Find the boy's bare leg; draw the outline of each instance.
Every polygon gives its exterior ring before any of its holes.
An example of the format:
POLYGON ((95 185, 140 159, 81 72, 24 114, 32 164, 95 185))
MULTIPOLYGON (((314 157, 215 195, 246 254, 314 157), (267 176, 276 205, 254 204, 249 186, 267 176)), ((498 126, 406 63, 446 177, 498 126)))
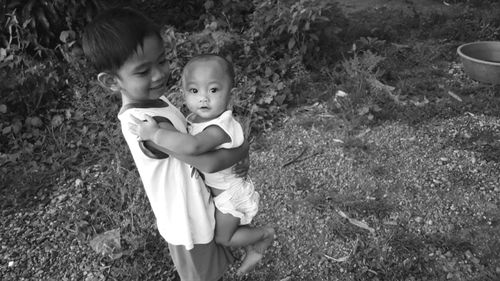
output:
POLYGON ((272 245, 275 238, 275 232, 273 228, 269 227, 264 227, 262 228, 255 228, 260 230, 264 234, 263 239, 250 246, 246 247, 246 254, 244 259, 240 267, 238 268, 237 273, 238 275, 242 275, 247 273, 251 271, 262 259, 267 248, 272 245))

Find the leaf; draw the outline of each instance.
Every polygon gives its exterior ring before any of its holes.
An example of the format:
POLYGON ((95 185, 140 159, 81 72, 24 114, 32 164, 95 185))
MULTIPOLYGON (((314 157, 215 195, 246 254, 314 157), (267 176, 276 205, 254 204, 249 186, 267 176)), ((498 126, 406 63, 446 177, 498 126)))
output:
POLYGON ((52 117, 51 123, 52 127, 56 127, 60 126, 63 122, 63 118, 62 115, 56 115, 52 117))
POLYGON ((365 223, 355 219, 353 219, 347 216, 343 211, 339 210, 337 210, 337 213, 342 217, 348 220, 349 222, 350 223, 354 225, 369 231, 371 234, 375 233, 375 229, 374 229, 370 227, 365 223))
POLYGON ((368 113, 369 113, 370 109, 368 106, 364 106, 358 110, 358 115, 364 115, 368 113))
POLYGON ((6 126, 8 127, 4 127, 2 130, 2 134, 5 135, 10 133, 12 129, 12 127, 10 126, 6 126))
POLYGON ((291 38, 290 39, 288 43, 288 49, 290 50, 294 47, 296 43, 294 38, 293 37, 291 38))
POLYGON ((29 121, 29 124, 34 127, 41 127, 43 124, 42 120, 38 117, 34 117, 30 118, 26 121, 29 121))
POLYGON ((280 105, 282 105, 285 99, 286 99, 286 95, 282 94, 283 95, 278 95, 275 97, 275 101, 280 105))
POLYGON ((93 250, 98 253, 104 255, 109 256, 112 260, 120 258, 123 254, 121 247, 120 240, 120 229, 114 229, 109 231, 108 231, 98 235, 90 241, 90 245, 93 250))
POLYGON ((339 90, 335 93, 335 97, 345 97, 349 95, 345 92, 341 90, 339 90))
POLYGON ((4 48, 0 48, 0 61, 2 61, 6 58, 7 54, 7 50, 4 48))
POLYGON ((266 67, 265 72, 265 77, 269 77, 270 76, 274 73, 273 72, 271 69, 272 68, 266 67))
POLYGON ((66 31, 62 31, 59 37, 60 41, 64 43, 67 43, 74 40, 75 36, 75 32, 71 30, 64 30, 66 31))

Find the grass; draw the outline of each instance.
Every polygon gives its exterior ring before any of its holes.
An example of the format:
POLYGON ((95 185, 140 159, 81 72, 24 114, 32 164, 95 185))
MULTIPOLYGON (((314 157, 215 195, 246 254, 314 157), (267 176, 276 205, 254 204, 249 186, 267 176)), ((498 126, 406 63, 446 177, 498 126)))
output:
MULTIPOLYGON (((303 79, 294 95, 306 95, 302 100, 310 103, 298 105, 272 127, 256 137, 251 150, 251 176, 261 194, 262 207, 255 224, 274 224, 277 228, 278 238, 260 266, 242 280, 496 280, 500 278, 500 196, 500 121, 500 88, 471 81, 464 73, 453 50, 465 39, 495 39, 494 24, 484 26, 481 30, 471 29, 482 17, 474 17, 483 10, 438 17, 434 15, 415 15, 408 24, 402 23, 399 14, 386 10, 360 12, 351 16, 353 42, 365 36, 364 43, 358 43, 359 52, 368 50, 384 58, 375 68, 383 71, 376 74, 366 69, 358 76, 350 77, 337 65, 330 66, 325 73, 310 73, 312 78, 303 79), (395 88, 391 96, 385 92, 361 87, 367 76, 395 88), (338 108, 333 98, 339 88, 354 99, 338 108), (450 91, 459 96, 461 101, 450 95, 450 91)), ((118 99, 105 95, 96 88, 89 87, 73 100, 60 127, 49 128, 52 133, 40 138, 30 154, 9 155, 9 160, 1 159, 1 197, 2 217, 0 237, 0 275, 6 280, 174 280, 174 272, 165 243, 157 232, 151 211, 116 121, 118 99), (114 252, 119 258, 96 253, 90 244, 94 237, 113 229, 119 229, 121 248, 114 252)), ((225 280, 236 280, 231 270, 225 280)))

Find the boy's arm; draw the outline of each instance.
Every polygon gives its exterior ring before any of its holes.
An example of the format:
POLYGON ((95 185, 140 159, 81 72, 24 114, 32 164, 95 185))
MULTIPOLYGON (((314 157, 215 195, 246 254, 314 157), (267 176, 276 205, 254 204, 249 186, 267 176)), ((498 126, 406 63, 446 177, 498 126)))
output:
POLYGON ((147 141, 149 146, 150 146, 182 161, 193 166, 202 172, 213 173, 230 167, 243 159, 248 158, 249 148, 249 143, 245 140, 243 144, 239 147, 231 149, 219 149, 198 155, 182 155, 164 148, 156 144, 151 141, 147 141))
POLYGON ((159 124, 151 117, 147 115, 145 115, 146 121, 145 122, 131 115, 132 121, 129 127, 131 132, 135 135, 139 136, 142 140, 148 141, 149 140, 162 147, 179 155, 187 154, 188 155, 198 155, 209 151, 224 143, 231 141, 230 137, 219 126, 210 126, 198 134, 194 135, 179 132, 169 123, 163 122, 159 124))

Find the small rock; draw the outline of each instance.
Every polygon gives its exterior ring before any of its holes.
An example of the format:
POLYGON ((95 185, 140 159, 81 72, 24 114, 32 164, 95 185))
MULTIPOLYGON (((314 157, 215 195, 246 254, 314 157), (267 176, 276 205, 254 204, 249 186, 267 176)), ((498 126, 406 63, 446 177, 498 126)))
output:
POLYGON ((471 250, 467 250, 465 253, 465 256, 469 259, 471 259, 473 256, 471 252, 469 251, 471 250))
POLYGON ((414 218, 415 222, 420 223, 424 220, 423 219, 422 217, 416 217, 414 218))

